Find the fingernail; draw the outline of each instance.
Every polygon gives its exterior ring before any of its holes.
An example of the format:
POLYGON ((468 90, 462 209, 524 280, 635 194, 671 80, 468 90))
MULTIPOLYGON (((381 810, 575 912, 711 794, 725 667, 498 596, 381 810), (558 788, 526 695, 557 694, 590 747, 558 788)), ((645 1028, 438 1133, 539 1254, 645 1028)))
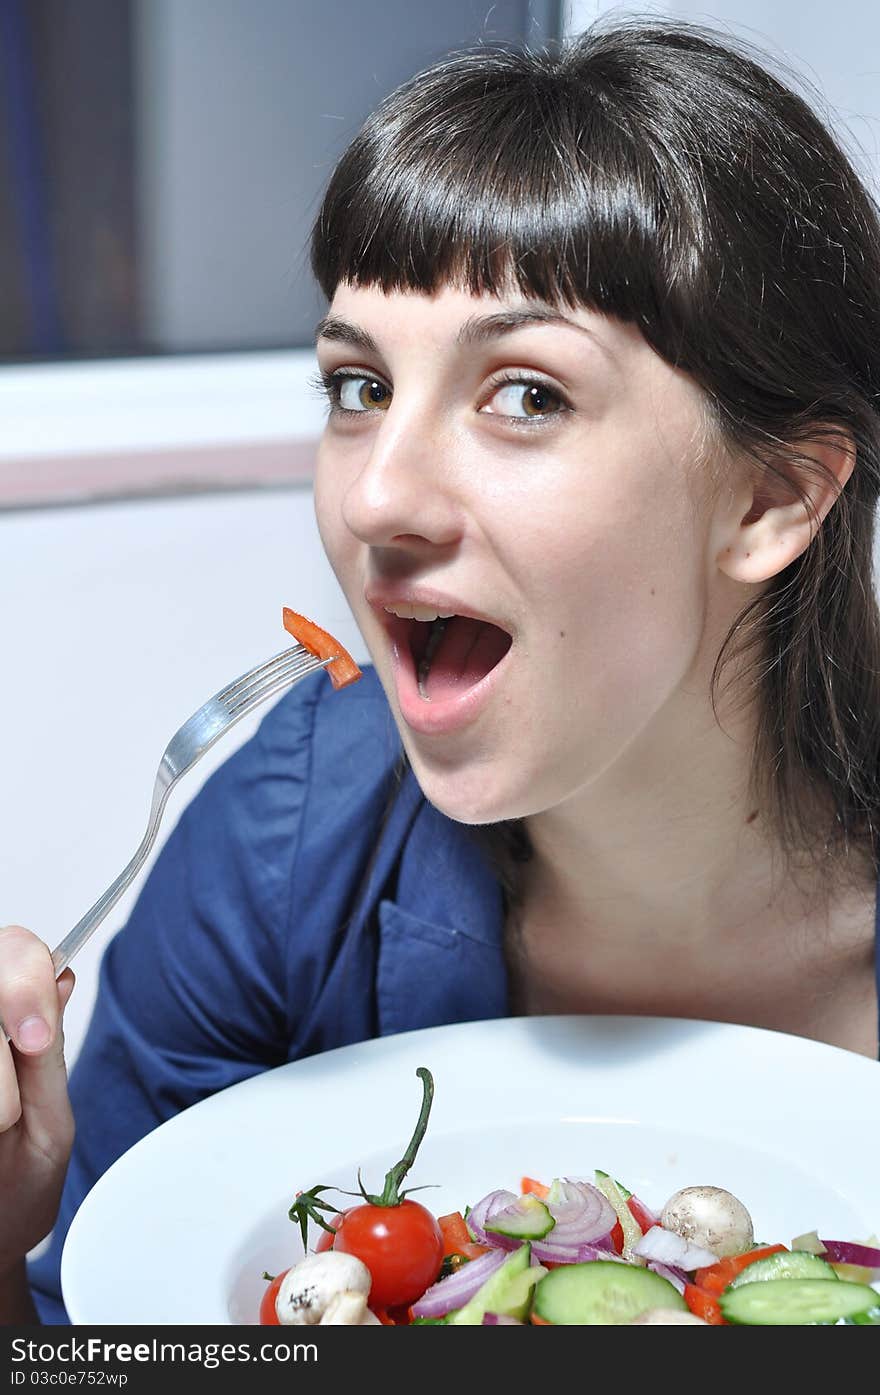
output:
POLYGON ((16 1035, 16 1040, 19 1046, 26 1050, 35 1051, 42 1049, 48 1044, 51 1034, 48 1025, 41 1017, 34 1015, 23 1020, 19 1025, 16 1035))

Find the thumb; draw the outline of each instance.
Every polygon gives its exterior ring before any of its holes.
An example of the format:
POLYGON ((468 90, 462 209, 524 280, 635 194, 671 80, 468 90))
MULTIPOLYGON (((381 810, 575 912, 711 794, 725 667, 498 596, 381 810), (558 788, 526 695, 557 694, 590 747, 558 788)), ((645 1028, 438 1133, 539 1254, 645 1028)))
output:
POLYGON ((22 1111, 32 1127, 37 1128, 42 1125, 51 1131, 52 1121, 60 1112, 65 1115, 70 1111, 67 1095, 67 1073, 64 1059, 63 1014, 70 999, 76 980, 72 971, 67 967, 57 981, 58 1001, 58 1015, 50 1041, 42 1050, 35 1052, 23 1052, 14 1048, 22 1111))

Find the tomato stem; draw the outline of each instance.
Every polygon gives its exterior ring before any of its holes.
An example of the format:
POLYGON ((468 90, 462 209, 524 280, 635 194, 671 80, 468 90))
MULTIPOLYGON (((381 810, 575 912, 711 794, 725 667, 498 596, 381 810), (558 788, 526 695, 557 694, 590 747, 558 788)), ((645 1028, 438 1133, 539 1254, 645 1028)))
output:
MULTIPOLYGON (((433 1079, 428 1068, 419 1067, 416 1073, 423 1081, 423 1100, 417 1125, 403 1158, 386 1174, 384 1188, 380 1197, 366 1193, 358 1171, 359 1193, 342 1193, 350 1195, 360 1194, 368 1204, 383 1207, 397 1207, 407 1194, 400 1190, 400 1184, 412 1166, 427 1128, 434 1092, 433 1079)), ((342 1189, 322 1184, 298 1193, 289 1210, 289 1218, 300 1225, 304 1251, 308 1244, 308 1223, 310 1219, 326 1231, 335 1234, 334 1227, 328 1224, 322 1215, 322 1210, 339 1215, 339 1209, 321 1197, 321 1193, 331 1190, 342 1191, 342 1189)))
POLYGON ((361 1185, 361 1193, 369 1204, 385 1207, 393 1207, 399 1205, 406 1193, 400 1191, 400 1185, 414 1163, 420 1146, 426 1131, 433 1099, 434 1087, 432 1075, 426 1067, 419 1067, 416 1073, 423 1083, 423 1100, 415 1130, 403 1157, 386 1175, 382 1196, 369 1195, 361 1185))

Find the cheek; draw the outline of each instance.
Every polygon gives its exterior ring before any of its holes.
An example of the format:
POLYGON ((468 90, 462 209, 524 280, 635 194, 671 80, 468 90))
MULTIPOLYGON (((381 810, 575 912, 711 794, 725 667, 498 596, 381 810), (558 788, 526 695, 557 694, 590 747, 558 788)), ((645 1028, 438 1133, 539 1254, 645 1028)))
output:
POLYGON ((591 673, 606 685, 610 702, 626 706, 652 700, 683 675, 695 657, 705 620, 706 602, 701 554, 691 531, 676 526, 675 520, 657 520, 655 528, 636 529, 631 537, 625 528, 593 539, 578 567, 574 558, 566 577, 566 588, 572 603, 572 620, 579 634, 578 658, 583 678, 591 673))
MULTIPOLYGON (((651 566, 651 558, 641 558, 639 567, 628 575, 584 574, 581 591, 590 601, 573 617, 570 630, 577 686, 599 706, 598 714, 612 726, 631 727, 640 715, 649 716, 685 678, 697 656, 705 622, 705 603, 699 587, 699 575, 687 567, 686 560, 678 571, 651 566)), ((558 639, 560 650, 568 642, 569 635, 558 639)))
POLYGON ((697 664, 706 625, 708 599, 701 537, 689 509, 665 502, 661 491, 640 492, 637 501, 616 488, 581 500, 563 527, 552 531, 534 519, 530 549, 531 573, 540 587, 538 610, 543 617, 541 651, 530 656, 546 670, 553 687, 544 729, 544 755, 555 778, 569 778, 576 768, 586 774, 606 766, 665 708, 697 664), (580 753, 573 766, 566 766, 575 746, 580 753))
POLYGON ((344 488, 341 473, 334 470, 328 458, 325 444, 322 439, 318 449, 313 490, 314 510, 319 533, 325 552, 336 575, 342 581, 340 574, 345 565, 346 543, 351 541, 349 532, 345 527, 342 513, 344 488))
MULTIPOLYGON (((518 529, 519 561, 515 542, 509 561, 540 606, 547 615, 564 613, 573 629, 603 639, 610 651, 633 641, 663 644, 670 631, 689 632, 703 605, 705 541, 680 476, 666 459, 653 460, 635 445, 631 453, 622 454, 618 445, 616 453, 597 451, 591 472, 562 480, 553 492, 531 502, 527 534, 518 529)), ((549 637, 562 640, 557 631, 570 628, 560 624, 549 637)))

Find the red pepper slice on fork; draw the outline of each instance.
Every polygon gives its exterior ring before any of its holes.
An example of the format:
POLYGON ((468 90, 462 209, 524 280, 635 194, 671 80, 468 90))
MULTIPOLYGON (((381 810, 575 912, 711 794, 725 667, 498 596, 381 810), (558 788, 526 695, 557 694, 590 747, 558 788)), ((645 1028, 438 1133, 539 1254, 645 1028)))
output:
POLYGON ((294 638, 314 655, 323 659, 332 658, 333 662, 328 665, 327 672, 335 689, 339 689, 356 681, 362 676, 362 672, 343 646, 330 634, 305 617, 284 606, 283 611, 283 626, 294 638))

